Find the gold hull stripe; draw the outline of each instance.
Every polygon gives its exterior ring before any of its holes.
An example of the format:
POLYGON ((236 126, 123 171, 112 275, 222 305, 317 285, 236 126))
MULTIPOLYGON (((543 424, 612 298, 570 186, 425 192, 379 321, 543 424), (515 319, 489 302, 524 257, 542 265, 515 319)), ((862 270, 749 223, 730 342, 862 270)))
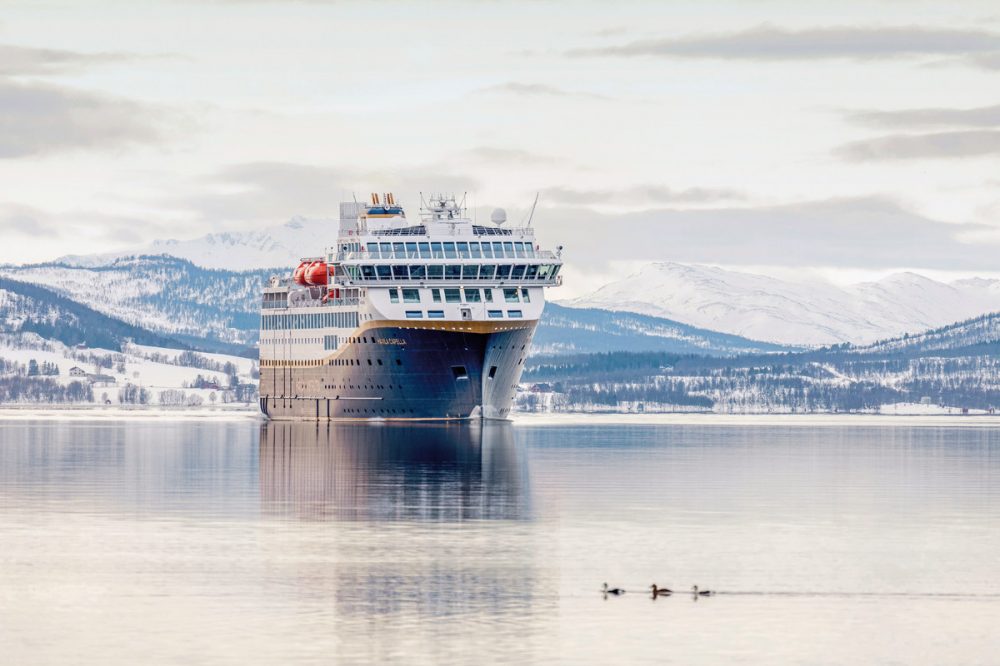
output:
MULTIPOLYGON (((397 328, 430 330, 481 335, 518 330, 533 330, 537 324, 537 320, 518 322, 508 321, 439 321, 401 320, 380 320, 365 322, 345 337, 359 337, 369 330, 379 328, 397 328)), ((261 367, 276 368, 303 368, 324 366, 346 353, 354 343, 347 343, 346 345, 320 359, 300 360, 291 361, 287 360, 260 359, 261 367)))

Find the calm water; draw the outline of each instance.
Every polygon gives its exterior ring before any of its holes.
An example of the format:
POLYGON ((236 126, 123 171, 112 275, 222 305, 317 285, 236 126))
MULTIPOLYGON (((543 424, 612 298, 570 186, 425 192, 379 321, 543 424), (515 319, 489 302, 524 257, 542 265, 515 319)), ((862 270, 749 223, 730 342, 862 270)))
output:
POLYGON ((250 422, 0 422, 0 663, 400 663, 541 662, 997 664, 1000 656, 1000 431, 986 428, 831 426, 531 426, 441 427, 262 425, 250 422), (695 601, 689 594, 652 600, 641 591, 651 583, 685 589, 696 583, 722 593, 695 601), (604 581, 628 588, 628 595, 606 600, 596 591, 604 581))

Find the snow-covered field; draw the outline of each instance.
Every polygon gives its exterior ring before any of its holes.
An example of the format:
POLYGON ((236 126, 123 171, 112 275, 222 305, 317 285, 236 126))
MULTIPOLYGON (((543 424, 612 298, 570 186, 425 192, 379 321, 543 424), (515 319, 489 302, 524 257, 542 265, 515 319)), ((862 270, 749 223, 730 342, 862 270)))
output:
POLYGON ((966 416, 954 414, 933 415, 845 414, 728 414, 706 413, 644 414, 607 413, 603 414, 587 414, 569 413, 547 414, 515 413, 513 419, 516 426, 585 425, 691 425, 744 426, 803 426, 807 427, 828 426, 882 426, 886 427, 903 426, 949 426, 995 428, 1000 427, 1000 415, 970 415, 966 416))

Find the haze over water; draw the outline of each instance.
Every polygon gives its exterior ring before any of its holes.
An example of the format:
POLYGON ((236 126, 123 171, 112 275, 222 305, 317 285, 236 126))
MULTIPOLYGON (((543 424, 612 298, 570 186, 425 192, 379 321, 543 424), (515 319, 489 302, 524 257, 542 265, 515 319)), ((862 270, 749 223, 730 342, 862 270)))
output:
POLYGON ((774 663, 996 663, 1000 636, 1000 433, 995 428, 892 425, 757 424, 590 426, 340 426, 235 422, 72 421, 0 422, 0 663, 354 663, 365 660, 405 663, 525 662, 774 663), (652 601, 643 590, 651 583, 682 590, 696 584, 721 592, 696 601, 687 593, 652 601), (624 597, 605 599, 597 592, 604 581, 630 590, 624 597))

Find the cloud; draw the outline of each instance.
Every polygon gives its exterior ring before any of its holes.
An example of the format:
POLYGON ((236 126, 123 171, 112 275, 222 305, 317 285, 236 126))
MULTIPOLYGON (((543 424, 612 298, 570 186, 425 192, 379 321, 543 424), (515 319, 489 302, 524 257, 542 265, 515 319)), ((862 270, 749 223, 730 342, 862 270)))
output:
POLYGON ((85 211, 74 211, 55 213, 12 202, 0 202, 0 228, 5 236, 13 234, 36 240, 56 241, 61 239, 78 238, 89 240, 98 240, 119 245, 144 241, 147 234, 158 229, 165 231, 174 226, 166 223, 156 223, 146 219, 85 211))
POLYGON ((651 185, 642 185, 619 190, 605 189, 582 190, 563 187, 552 187, 541 192, 543 201, 578 205, 600 204, 611 204, 616 201, 633 203, 637 202, 662 204, 675 203, 714 203, 722 201, 744 200, 745 195, 735 190, 719 188, 690 188, 678 190, 663 186, 651 185))
POLYGON ((835 266, 847 268, 888 269, 903 267, 950 270, 995 270, 1000 237, 992 244, 964 241, 993 228, 974 223, 952 224, 920 216, 882 198, 825 199, 783 206, 648 210, 643 212, 605 214, 584 208, 546 208, 536 213, 534 225, 544 245, 564 244, 567 261, 600 269, 615 260, 649 261, 662 260, 738 265, 807 266, 835 266))
POLYGON ((575 49, 566 54, 573 56, 645 56, 761 60, 798 60, 844 58, 869 59, 927 55, 983 55, 992 58, 992 52, 1000 52, 1000 33, 978 30, 924 28, 917 26, 880 28, 853 26, 827 27, 795 30, 766 25, 762 25, 744 31, 671 38, 646 39, 615 46, 575 49))
POLYGON ((164 112, 129 100, 70 88, 35 84, 26 84, 0 79, 0 159, 42 154, 73 149, 107 150, 157 142, 161 136, 160 124, 165 118, 164 112))
POLYGON ((985 69, 996 70, 1000 70, 1000 51, 996 51, 996 52, 980 54, 968 57, 968 61, 977 66, 985 69))
POLYGON ((1000 126, 1000 105, 965 109, 934 108, 908 109, 892 111, 865 110, 848 112, 845 117, 852 123, 875 127, 928 129, 942 127, 959 127, 982 128, 1000 126))
POLYGON ((367 199, 369 192, 394 191, 401 202, 407 195, 416 198, 416 192, 432 190, 460 193, 474 189, 478 186, 473 178, 451 174, 446 170, 433 167, 388 169, 376 171, 354 170, 328 166, 279 162, 254 162, 231 165, 194 183, 195 192, 162 200, 161 205, 194 213, 201 219, 215 223, 234 222, 250 222, 283 220, 295 215, 322 217, 337 217, 339 203, 355 194, 361 199, 367 199))
POLYGON ((1000 154, 1000 131, 990 130, 967 130, 942 132, 926 134, 903 134, 886 136, 852 142, 841 146, 834 151, 839 157, 852 161, 898 160, 976 157, 1000 154))
POLYGON ((56 49, 36 48, 4 44, 0 44, 0 76, 37 75, 51 75, 80 70, 95 65, 134 60, 137 56, 129 54, 107 52, 101 53, 83 53, 56 49))
POLYGON ((519 149, 501 148, 486 146, 480 146, 462 151, 462 155, 475 161, 490 164, 530 166, 551 165, 561 163, 565 161, 556 157, 542 155, 519 149))
POLYGON ((485 94, 493 94, 498 93, 529 97, 541 97, 571 99, 585 99, 609 101, 614 99, 604 95, 586 92, 565 90, 557 87, 544 84, 530 84, 514 82, 508 82, 480 89, 476 93, 485 94))

